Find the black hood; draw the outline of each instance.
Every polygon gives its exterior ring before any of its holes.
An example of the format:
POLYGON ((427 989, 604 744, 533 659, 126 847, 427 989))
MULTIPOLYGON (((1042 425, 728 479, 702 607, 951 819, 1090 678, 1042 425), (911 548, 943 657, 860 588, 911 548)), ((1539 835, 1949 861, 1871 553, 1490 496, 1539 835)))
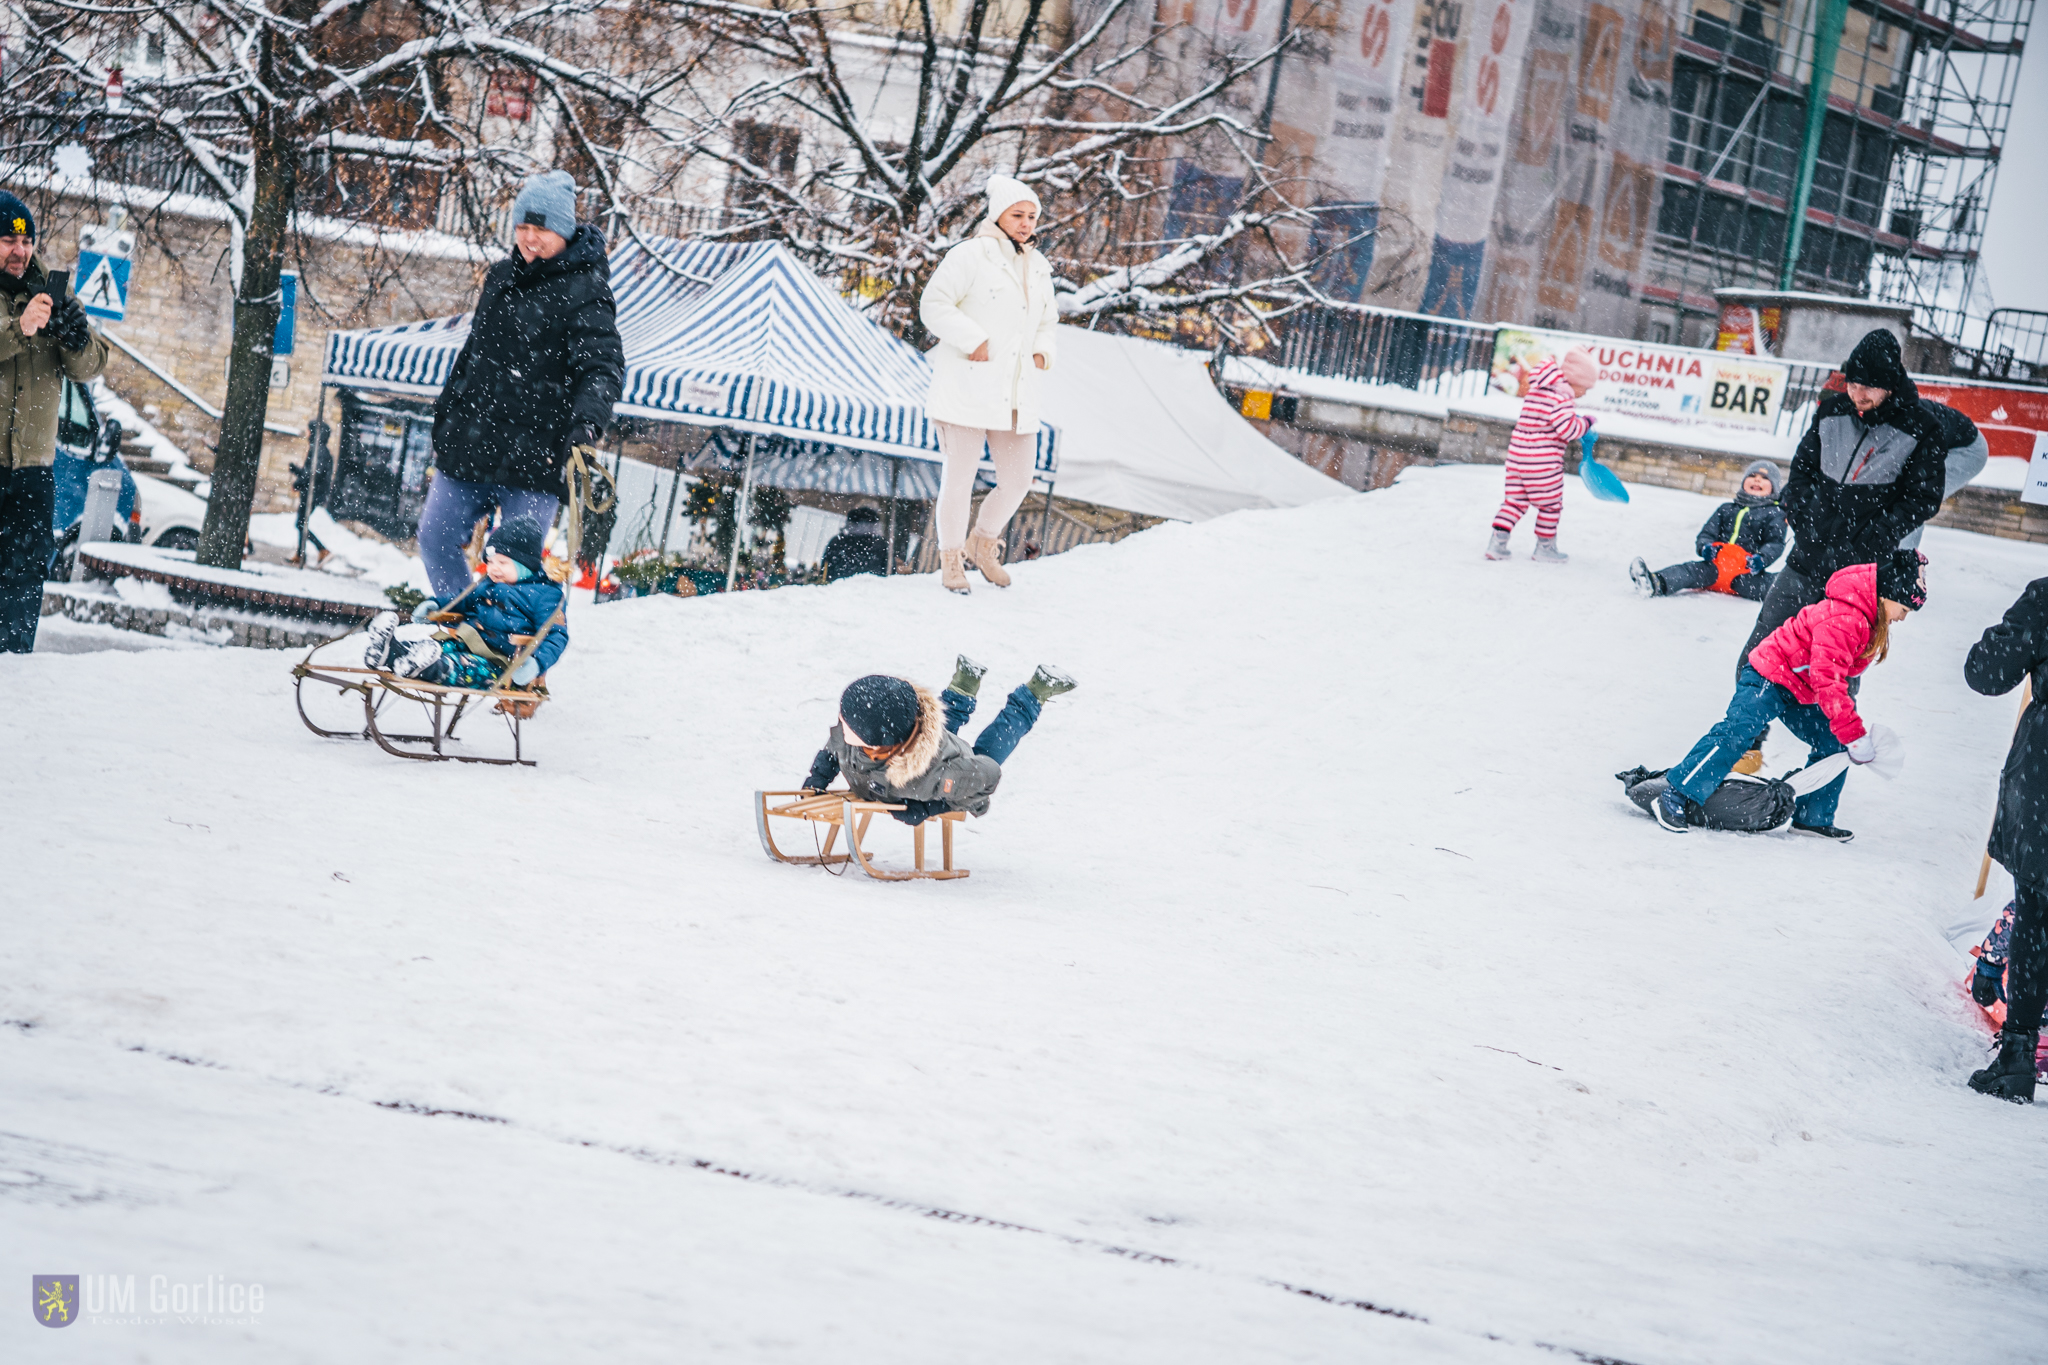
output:
POLYGON ((593 271, 608 283, 609 269, 606 238, 599 227, 587 223, 578 225, 576 233, 562 252, 551 258, 529 262, 515 250, 512 255, 514 277, 522 286, 557 275, 581 271, 593 271))
POLYGON ((1904 365, 1897 337, 1888 330, 1876 329, 1866 334, 1858 343, 1843 367, 1844 378, 1849 382, 1888 390, 1890 395, 1885 406, 1918 406, 1919 394, 1904 365))

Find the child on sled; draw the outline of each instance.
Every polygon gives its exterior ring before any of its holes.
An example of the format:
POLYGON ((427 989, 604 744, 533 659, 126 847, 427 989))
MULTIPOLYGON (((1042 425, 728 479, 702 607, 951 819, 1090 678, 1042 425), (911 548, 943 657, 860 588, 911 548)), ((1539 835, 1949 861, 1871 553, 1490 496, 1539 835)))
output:
MULTIPOLYGON (((1663 829, 1686 833, 1689 816, 1718 789, 1754 738, 1771 720, 1779 720, 1810 748, 1812 762, 1846 750, 1853 765, 1869 764, 1881 755, 1859 714, 1847 682, 1887 655, 1890 627, 1926 601, 1925 557, 1916 551, 1896 551, 1882 564, 1851 564, 1828 579, 1824 600, 1799 612, 1750 652, 1725 715, 1665 776, 1670 784, 1652 803, 1652 813, 1663 829)), ((1854 835, 1832 825, 1845 776, 1841 775, 1797 799, 1792 830, 1846 843, 1854 835)))
POLYGON ((807 792, 823 792, 842 771, 857 799, 905 806, 894 818, 912 826, 951 809, 984 816, 1001 777, 1001 767, 1034 724, 1045 701, 1074 689, 1076 681, 1041 664, 1028 682, 1014 689, 971 748, 957 734, 973 713, 984 667, 962 654, 950 685, 938 695, 900 678, 872 674, 855 680, 841 694, 838 719, 802 785, 807 792))
POLYGON ((512 671, 510 682, 524 689, 551 668, 568 646, 568 634, 560 613, 566 594, 543 572, 543 528, 531 518, 516 518, 493 529, 485 543, 485 577, 443 611, 431 598, 413 610, 412 623, 403 625, 395 612, 381 613, 369 625, 364 664, 408 678, 462 688, 488 688, 531 638, 553 618, 554 624, 533 654, 512 671))
POLYGON ((1685 591, 1717 591, 1761 602, 1775 577, 1766 570, 1783 554, 1790 534, 1787 518, 1777 501, 1783 484, 1781 472, 1770 460, 1757 460, 1746 469, 1735 500, 1721 504, 1696 535, 1696 558, 1652 573, 1640 556, 1632 562, 1628 571, 1639 593, 1650 598, 1685 591))

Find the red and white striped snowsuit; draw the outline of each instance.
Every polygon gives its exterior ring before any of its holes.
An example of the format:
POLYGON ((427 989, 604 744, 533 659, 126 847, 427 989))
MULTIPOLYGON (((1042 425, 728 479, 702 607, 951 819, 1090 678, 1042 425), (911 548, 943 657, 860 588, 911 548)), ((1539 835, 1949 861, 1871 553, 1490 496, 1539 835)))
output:
POLYGON ((1492 524, 1495 531, 1510 532, 1532 504, 1537 510, 1536 533, 1539 538, 1552 538, 1556 535, 1563 502, 1564 457, 1569 443, 1576 442, 1594 423, 1576 412, 1575 395, 1555 358, 1542 365, 1530 379, 1529 388, 1511 437, 1507 462, 1505 499, 1492 524))

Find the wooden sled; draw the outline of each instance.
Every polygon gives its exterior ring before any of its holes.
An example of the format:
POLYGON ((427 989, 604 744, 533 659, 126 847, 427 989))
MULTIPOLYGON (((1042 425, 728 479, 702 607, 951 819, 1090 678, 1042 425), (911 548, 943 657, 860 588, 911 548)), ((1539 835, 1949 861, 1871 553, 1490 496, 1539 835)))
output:
POLYGON ((510 766, 536 766, 535 761, 524 759, 522 726, 548 697, 544 687, 528 690, 509 689, 495 692, 430 683, 364 667, 329 666, 312 663, 310 654, 293 668, 296 703, 300 717, 309 730, 325 738, 368 739, 393 756, 420 761, 452 761, 510 766), (503 717, 512 737, 514 756, 509 758, 447 752, 444 746, 456 742, 456 728, 474 704, 480 712, 484 701, 495 701, 494 711, 503 717), (304 691, 309 680, 362 696, 365 722, 361 731, 331 730, 316 724, 305 708, 304 691), (380 724, 380 710, 393 697, 420 704, 430 724, 428 734, 397 733, 380 724))
POLYGON ((965 878, 970 871, 954 867, 954 826, 965 819, 965 811, 947 811, 913 827, 914 871, 879 868, 861 846, 873 816, 905 809, 900 805, 859 800, 843 789, 816 794, 793 791, 756 791, 755 798, 756 825, 765 852, 776 861, 800 865, 842 868, 852 862, 869 877, 881 880, 941 879, 965 878), (770 824, 771 817, 809 822, 815 825, 828 826, 822 846, 815 855, 787 855, 776 846, 770 824), (942 869, 926 869, 926 827, 936 822, 941 829, 942 869), (843 830, 849 851, 835 854, 833 849, 843 830))

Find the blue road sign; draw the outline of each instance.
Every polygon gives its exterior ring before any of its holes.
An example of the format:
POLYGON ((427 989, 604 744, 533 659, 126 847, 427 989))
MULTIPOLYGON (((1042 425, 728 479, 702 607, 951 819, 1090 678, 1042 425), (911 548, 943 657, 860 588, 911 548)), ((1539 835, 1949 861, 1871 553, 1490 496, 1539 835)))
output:
POLYGON ((280 276, 281 310, 273 339, 273 356, 288 356, 293 353, 294 345, 296 291, 299 278, 297 272, 285 271, 280 276))
POLYGON ((87 314, 101 319, 119 321, 124 319, 129 288, 131 261, 121 257, 92 252, 80 251, 76 271, 75 293, 87 314))

